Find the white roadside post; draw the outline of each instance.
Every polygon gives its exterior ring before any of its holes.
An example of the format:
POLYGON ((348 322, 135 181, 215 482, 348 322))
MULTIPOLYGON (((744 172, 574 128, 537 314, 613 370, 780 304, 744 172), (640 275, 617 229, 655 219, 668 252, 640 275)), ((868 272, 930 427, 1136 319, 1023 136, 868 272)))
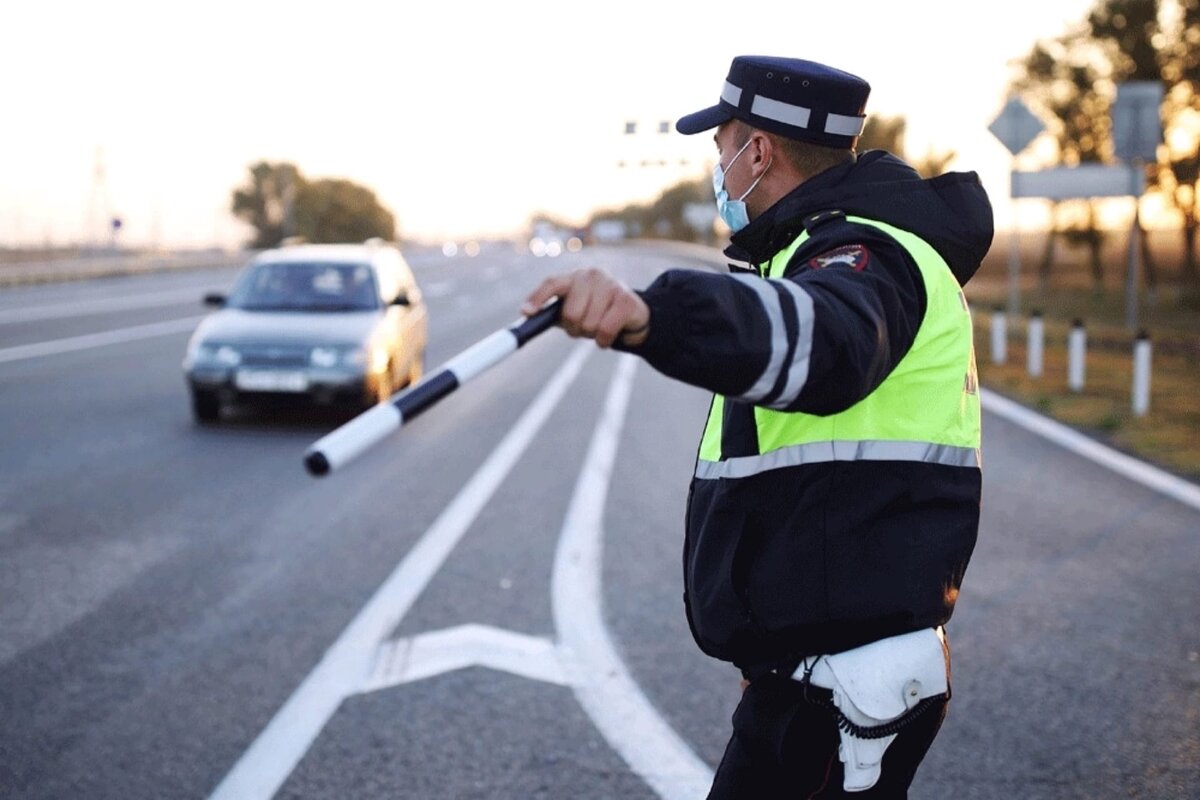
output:
POLYGON ((1148 333, 1144 330, 1139 332, 1134 345, 1133 368, 1132 409, 1135 416, 1142 417, 1148 413, 1150 401, 1151 365, 1151 341, 1148 333))
POLYGON ((1044 321, 1040 311, 1034 311, 1031 315, 1028 323, 1027 368, 1028 373, 1031 377, 1038 378, 1043 375, 1044 351, 1044 321))
POLYGON ((1005 364, 1007 359, 1007 334, 1006 315, 1003 309, 997 308, 991 318, 991 352, 992 362, 996 364, 1005 364))
POLYGON ((1085 384, 1086 338, 1086 332, 1082 319, 1075 319, 1068 335, 1068 388, 1074 392, 1081 392, 1085 384))

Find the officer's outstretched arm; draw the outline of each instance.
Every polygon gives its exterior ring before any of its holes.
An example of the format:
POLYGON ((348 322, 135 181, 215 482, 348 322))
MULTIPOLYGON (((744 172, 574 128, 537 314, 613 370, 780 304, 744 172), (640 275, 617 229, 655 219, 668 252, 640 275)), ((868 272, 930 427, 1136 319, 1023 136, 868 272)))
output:
POLYGON ((664 374, 738 400, 774 409, 829 415, 850 407, 880 384, 912 345, 924 311, 924 294, 916 268, 894 242, 886 240, 863 254, 880 262, 875 268, 832 262, 824 268, 790 268, 783 279, 764 279, 754 275, 720 275, 688 270, 668 270, 640 294, 650 310, 650 328, 644 342, 635 348, 618 343, 617 348, 635 351, 664 374))

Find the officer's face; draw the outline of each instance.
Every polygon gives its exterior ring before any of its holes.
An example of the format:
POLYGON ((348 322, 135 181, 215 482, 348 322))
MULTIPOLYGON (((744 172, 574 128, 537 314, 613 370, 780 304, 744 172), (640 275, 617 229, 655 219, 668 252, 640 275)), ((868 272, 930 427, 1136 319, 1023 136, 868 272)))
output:
POLYGON ((735 121, 729 121, 719 126, 714 136, 719 161, 725 174, 725 187, 731 198, 739 198, 752 182, 751 169, 747 166, 750 160, 747 152, 738 153, 747 142, 745 135, 747 129, 735 121))

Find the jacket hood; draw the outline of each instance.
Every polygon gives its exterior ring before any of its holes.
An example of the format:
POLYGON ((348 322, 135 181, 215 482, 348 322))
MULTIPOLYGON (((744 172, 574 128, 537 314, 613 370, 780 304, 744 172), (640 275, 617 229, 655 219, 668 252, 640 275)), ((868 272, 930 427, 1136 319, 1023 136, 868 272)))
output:
POLYGON ((944 257, 961 285, 965 285, 978 269, 994 238, 993 209, 976 172, 952 172, 925 180, 908 164, 886 151, 874 150, 861 154, 855 162, 832 168, 807 180, 733 237, 726 253, 732 258, 761 264, 800 234, 805 219, 816 212, 835 210, 884 222, 922 237, 944 257))

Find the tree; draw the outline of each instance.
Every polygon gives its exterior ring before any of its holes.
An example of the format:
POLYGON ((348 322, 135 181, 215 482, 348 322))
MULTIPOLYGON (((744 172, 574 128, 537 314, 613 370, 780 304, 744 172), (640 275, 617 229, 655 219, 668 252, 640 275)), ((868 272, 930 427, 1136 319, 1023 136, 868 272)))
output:
POLYGON ((1197 234, 1200 229, 1200 0, 1181 0, 1178 4, 1180 14, 1167 28, 1169 45, 1163 50, 1162 77, 1169 89, 1165 94, 1164 108, 1167 169, 1162 172, 1163 188, 1183 218, 1184 254, 1183 270, 1184 302, 1194 308, 1200 308, 1200 271, 1197 264, 1197 234))
POLYGON ((395 220, 393 214, 381 205, 372 190, 344 179, 321 179, 304 183, 298 195, 296 213, 297 233, 307 241, 315 243, 361 242, 374 237, 391 240, 395 237, 395 220))
MULTIPOLYGON (((1043 101, 1059 99, 1045 104, 1064 125, 1058 136, 1063 163, 1073 163, 1071 154, 1088 161, 1082 154, 1091 152, 1102 162, 1112 156, 1108 114, 1118 83, 1133 80, 1163 81, 1165 90, 1162 110, 1166 147, 1160 148, 1159 162, 1151 166, 1149 186, 1171 204, 1183 219, 1185 297, 1200 305, 1200 272, 1197 268, 1196 240, 1200 224, 1200 42, 1200 0, 1098 0, 1084 23, 1070 34, 1052 42, 1039 42, 1023 63, 1025 73, 1013 83, 1016 88, 1027 88, 1043 101), (1052 63, 1057 59, 1067 67, 1082 71, 1074 77, 1074 94, 1062 95, 1062 71, 1052 63)), ((1147 266, 1147 283, 1152 289, 1158 278, 1143 235, 1143 259, 1147 266)))
POLYGON ((896 116, 870 115, 867 119, 862 133, 859 138, 857 148, 859 153, 878 148, 898 155, 904 154, 904 142, 907 125, 907 120, 902 116, 896 116))
MULTIPOLYGON (((1111 133, 1107 110, 1109 101, 1096 90, 1107 78, 1108 69, 1103 54, 1081 26, 1054 40, 1038 42, 1019 65, 1013 88, 1034 98, 1054 120, 1051 129, 1057 143, 1059 162, 1070 166, 1103 162, 1111 152, 1111 133)), ((1103 236, 1096 226, 1096 208, 1090 200, 1054 201, 1051 206, 1051 223, 1038 271, 1039 285, 1043 293, 1048 286, 1056 239, 1060 235, 1061 212, 1083 207, 1082 224, 1062 231, 1068 240, 1090 246, 1093 284, 1097 292, 1103 291, 1104 273, 1101 252, 1103 236)))
POLYGON ((901 157, 916 169, 919 174, 927 178, 942 174, 957 154, 953 151, 938 151, 930 147, 922 157, 915 157, 907 151, 906 143, 907 119, 902 116, 893 116, 873 115, 868 118, 862 134, 859 139, 857 149, 859 153, 874 149, 885 150, 901 157))
POLYGON ((272 164, 262 160, 250 167, 249 185, 233 191, 232 213, 255 229, 255 236, 248 244, 255 248, 277 247, 284 238, 294 234, 294 209, 295 199, 303 181, 295 165, 288 163, 272 164))
POLYGON ((248 243, 255 248, 276 247, 289 237, 296 236, 313 243, 358 242, 375 237, 391 240, 396 236, 394 215, 381 204, 372 190, 344 179, 307 180, 293 164, 261 161, 250 167, 248 184, 233 191, 232 212, 253 228, 256 236, 248 243))
MULTIPOLYGON (((1111 67, 1111 77, 1115 84, 1124 81, 1146 81, 1157 82, 1162 80, 1158 42, 1163 43, 1165 39, 1160 21, 1160 0, 1103 0, 1095 5, 1088 18, 1088 26, 1091 35, 1104 49, 1111 67)), ((1143 229, 1140 236, 1142 259, 1146 267, 1146 281, 1148 289, 1153 293, 1158 283, 1157 274, 1147 238, 1143 229)), ((1158 188, 1160 184, 1158 165, 1150 165, 1151 188, 1158 188)), ((1141 226, 1140 215, 1135 222, 1141 226)), ((1134 202, 1141 203, 1140 196, 1134 202)))

